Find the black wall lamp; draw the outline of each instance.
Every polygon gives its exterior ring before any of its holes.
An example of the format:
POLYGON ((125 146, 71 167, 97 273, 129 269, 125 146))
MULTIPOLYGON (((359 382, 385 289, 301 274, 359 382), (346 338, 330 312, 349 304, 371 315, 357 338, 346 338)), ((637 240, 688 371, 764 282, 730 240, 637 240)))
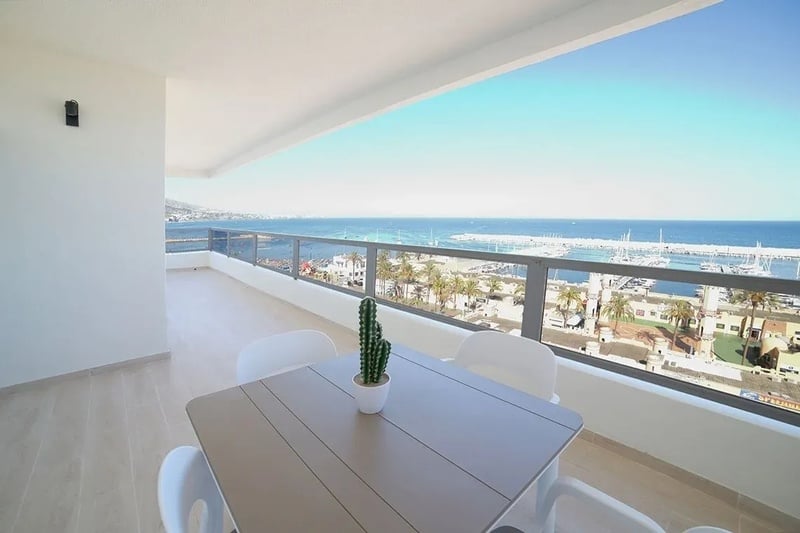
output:
POLYGON ((66 100, 65 103, 66 125, 78 127, 79 125, 79 103, 75 100, 66 100))

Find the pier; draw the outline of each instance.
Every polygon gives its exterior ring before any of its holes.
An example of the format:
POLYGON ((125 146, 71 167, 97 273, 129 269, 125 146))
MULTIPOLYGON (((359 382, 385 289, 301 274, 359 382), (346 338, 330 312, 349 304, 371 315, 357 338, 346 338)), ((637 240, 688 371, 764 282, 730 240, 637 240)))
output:
MULTIPOLYGON (((741 257, 747 257, 759 254, 763 257, 775 259, 786 259, 795 260, 800 259, 800 248, 785 248, 746 246, 733 246, 710 244, 666 243, 639 241, 626 241, 625 248, 630 251, 656 252, 660 250, 667 253, 693 255, 741 257)), ((620 241, 613 239, 579 238, 572 238, 549 236, 507 235, 491 234, 477 234, 465 233, 451 236, 452 240, 472 242, 485 242, 515 246, 538 245, 561 245, 571 247, 589 249, 603 249, 614 250, 620 247, 620 241)))

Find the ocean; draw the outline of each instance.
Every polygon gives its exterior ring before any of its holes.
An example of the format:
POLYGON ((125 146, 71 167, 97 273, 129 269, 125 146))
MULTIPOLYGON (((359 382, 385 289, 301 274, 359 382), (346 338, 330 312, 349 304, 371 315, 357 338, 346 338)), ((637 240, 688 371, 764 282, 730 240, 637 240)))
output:
MULTIPOLYGON (((213 227, 349 239, 363 241, 425 245, 435 241, 439 247, 513 252, 513 248, 487 243, 452 240, 453 235, 467 233, 544 236, 556 236, 568 238, 595 238, 616 240, 630 231, 631 241, 658 242, 661 233, 665 243, 710 244, 725 246, 754 246, 758 240, 763 247, 800 248, 800 221, 706 221, 542 219, 399 218, 303 218, 299 219, 261 219, 165 223, 167 240, 206 236, 208 227, 213 227)), ((604 262, 614 253, 610 250, 573 248, 563 258, 604 262)), ((698 270, 701 262, 710 258, 702 256, 669 253, 669 268, 698 270)), ((770 267, 775 278, 795 279, 798 267, 797 261, 774 259, 770 267)), ((652 290, 662 293, 692 295, 695 287, 685 284, 659 281, 652 290)), ((572 282, 584 281, 586 273, 552 271, 550 276, 572 282)), ((739 265, 744 259, 740 257, 715 257, 715 261, 722 265, 739 265)), ((316 243, 313 249, 317 257, 342 252, 332 245, 327 251, 316 243)))

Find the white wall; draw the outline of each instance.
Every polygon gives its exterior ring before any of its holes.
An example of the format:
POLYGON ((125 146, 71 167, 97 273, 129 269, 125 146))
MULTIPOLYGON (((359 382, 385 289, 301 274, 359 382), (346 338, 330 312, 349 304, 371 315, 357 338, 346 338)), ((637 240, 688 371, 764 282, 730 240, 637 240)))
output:
POLYGON ((127 68, 44 51, 4 45, 0 47, 0 221, 2 228, 0 271, 3 292, 0 301, 0 387, 155 354, 167 352, 165 307, 164 210, 165 79, 127 68), (80 106, 80 128, 65 126, 64 100, 76 99, 80 106))
MULTIPOLYGON (((561 398, 561 404, 580 413, 587 429, 668 462, 796 517, 800 518, 800 461, 795 460, 800 442, 799 428, 573 361, 560 359, 557 391, 561 398)), ((211 253, 210 266, 260 290, 299 306, 351 329, 356 329, 358 298, 263 269, 238 260, 211 253)), ((388 339, 423 352, 440 356, 452 356, 469 331, 382 306, 379 315, 388 339)))
MULTIPOLYGON (((329 289, 312 283, 299 282, 290 277, 235 259, 215 253, 210 253, 210 266, 262 291, 310 311, 331 321, 353 330, 358 329, 358 309, 360 298, 329 289)), ((380 318, 386 337, 390 339, 403 339, 398 341, 421 352, 434 354, 444 351, 446 356, 453 354, 469 331, 383 306, 380 318)))
POLYGON ((800 519, 800 461, 794 460, 800 447, 800 428, 689 395, 572 361, 560 359, 558 389, 563 405, 580 412, 588 429, 639 450, 794 516, 800 519))
POLYGON ((170 253, 165 255, 165 265, 167 270, 197 268, 208 267, 210 252, 206 251, 195 251, 193 252, 170 253))

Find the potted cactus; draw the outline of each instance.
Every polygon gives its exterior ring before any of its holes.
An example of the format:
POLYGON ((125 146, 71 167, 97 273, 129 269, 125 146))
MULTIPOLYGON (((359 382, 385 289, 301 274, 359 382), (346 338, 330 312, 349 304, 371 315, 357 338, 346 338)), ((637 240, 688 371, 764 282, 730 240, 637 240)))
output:
POLYGON ((370 297, 366 297, 360 302, 359 310, 360 372, 353 377, 354 395, 359 409, 362 413, 369 414, 377 413, 383 408, 388 395, 390 383, 390 376, 385 372, 391 348, 391 343, 383 338, 381 324, 376 320, 377 306, 375 299, 370 297))

